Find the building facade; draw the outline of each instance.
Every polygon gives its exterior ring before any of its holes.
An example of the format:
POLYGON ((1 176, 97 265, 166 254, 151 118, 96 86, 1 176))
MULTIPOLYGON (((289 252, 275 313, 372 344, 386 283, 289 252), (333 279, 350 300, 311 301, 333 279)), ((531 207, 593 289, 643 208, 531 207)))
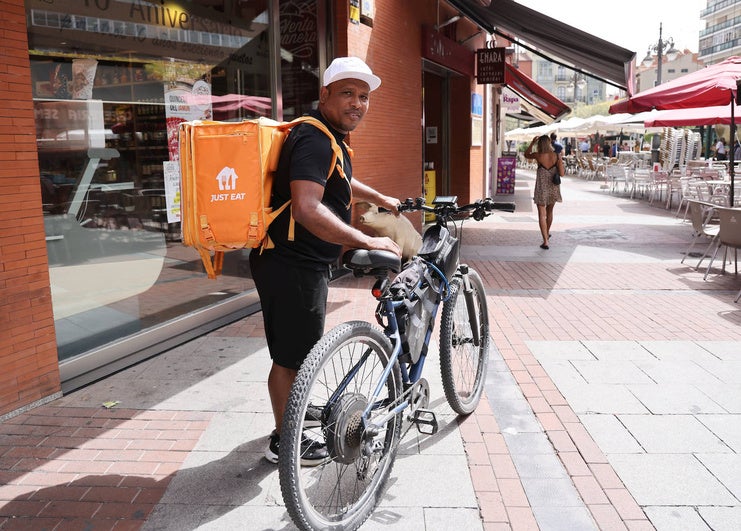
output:
POLYGON ((708 0, 706 8, 701 11, 700 17, 704 22, 705 29, 701 30, 699 38, 699 50, 698 59, 707 65, 718 63, 729 57, 741 55, 741 0, 708 0))
MULTIPOLYGON (((705 65, 699 58, 699 54, 686 50, 670 55, 662 57, 661 72, 661 82, 664 83, 700 69, 705 65)), ((657 84, 658 76, 658 55, 649 53, 643 62, 638 64, 636 70, 636 92, 640 92, 653 87, 657 84)))
POLYGON ((535 81, 561 100, 574 108, 580 105, 590 105, 604 101, 606 97, 606 83, 535 55, 533 59, 533 77, 535 81))
POLYGON ((0 415, 12 415, 252 312, 257 304, 245 251, 228 252, 221 278, 207 280, 197 253, 181 244, 178 214, 178 124, 189 119, 239 120, 263 116, 286 121, 316 106, 322 71, 334 56, 353 55, 363 58, 382 79, 365 120, 348 138, 355 152, 354 173, 365 182, 398 198, 454 193, 462 203, 487 195, 491 185, 488 173, 488 87, 476 84, 474 50, 484 46, 487 35, 445 3, 431 0, 394 1, 290 0, 197 1, 178 3, 135 0, 0 0, 0 14, 3 18, 0 81, 4 101, 0 113, 0 214, 4 222, 0 242, 0 415))

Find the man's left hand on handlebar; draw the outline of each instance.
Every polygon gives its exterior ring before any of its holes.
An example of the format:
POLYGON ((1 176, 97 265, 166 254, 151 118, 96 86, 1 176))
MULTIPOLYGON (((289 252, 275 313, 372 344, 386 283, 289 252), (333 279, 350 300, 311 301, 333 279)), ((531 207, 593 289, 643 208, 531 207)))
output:
POLYGON ((399 215, 400 212, 398 208, 400 202, 398 198, 390 197, 392 196, 381 195, 379 201, 377 205, 380 209, 383 209, 392 213, 395 215, 399 215))

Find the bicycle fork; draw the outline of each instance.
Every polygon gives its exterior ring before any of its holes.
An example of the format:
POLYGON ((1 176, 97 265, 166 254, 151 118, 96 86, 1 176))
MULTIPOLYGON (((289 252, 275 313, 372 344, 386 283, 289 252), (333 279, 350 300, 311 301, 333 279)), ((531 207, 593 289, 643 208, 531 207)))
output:
POLYGON ((467 265, 461 265, 460 269, 465 302, 467 310, 469 322, 471 328, 473 345, 478 348, 481 342, 480 333, 478 309, 476 307, 476 298, 474 297, 473 288, 470 281, 469 273, 469 269, 467 265))

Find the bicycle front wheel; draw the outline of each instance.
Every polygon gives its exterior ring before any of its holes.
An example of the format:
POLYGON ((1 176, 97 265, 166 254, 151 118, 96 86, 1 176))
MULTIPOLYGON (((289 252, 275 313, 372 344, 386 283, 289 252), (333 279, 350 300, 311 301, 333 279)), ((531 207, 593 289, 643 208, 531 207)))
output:
POLYGON ((298 527, 305 530, 356 530, 370 515, 380 501, 393 465, 400 435, 402 420, 402 413, 389 413, 400 401, 401 379, 399 365, 394 364, 384 382, 382 378, 392 351, 391 343, 380 329, 365 322, 355 321, 342 324, 329 331, 314 347, 302 365, 291 390, 281 429, 279 460, 279 474, 282 493, 289 514, 298 527), (325 442, 329 456, 327 462, 315 467, 301 467, 302 448, 325 442), (362 416, 379 384, 380 391, 371 408, 370 421, 378 426, 367 429, 362 416))
POLYGON ((456 276, 450 284, 450 297, 444 302, 441 319, 440 344, 440 358, 442 382, 447 401, 453 410, 460 415, 467 415, 474 411, 480 399, 485 383, 490 344, 488 313, 484 287, 481 278, 474 270, 469 268, 468 276, 472 290, 467 293, 464 286, 463 278, 456 276))

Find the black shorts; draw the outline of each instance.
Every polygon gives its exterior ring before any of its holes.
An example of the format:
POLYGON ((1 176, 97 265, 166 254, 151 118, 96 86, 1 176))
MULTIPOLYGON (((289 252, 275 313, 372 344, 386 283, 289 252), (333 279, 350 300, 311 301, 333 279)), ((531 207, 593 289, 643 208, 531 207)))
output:
POLYGON ((318 270, 300 267, 284 262, 270 251, 261 252, 257 249, 250 253, 250 266, 262 307, 266 338, 270 355, 274 363, 283 367, 297 370, 313 346, 323 335, 325 322, 329 275, 329 268, 318 270))

